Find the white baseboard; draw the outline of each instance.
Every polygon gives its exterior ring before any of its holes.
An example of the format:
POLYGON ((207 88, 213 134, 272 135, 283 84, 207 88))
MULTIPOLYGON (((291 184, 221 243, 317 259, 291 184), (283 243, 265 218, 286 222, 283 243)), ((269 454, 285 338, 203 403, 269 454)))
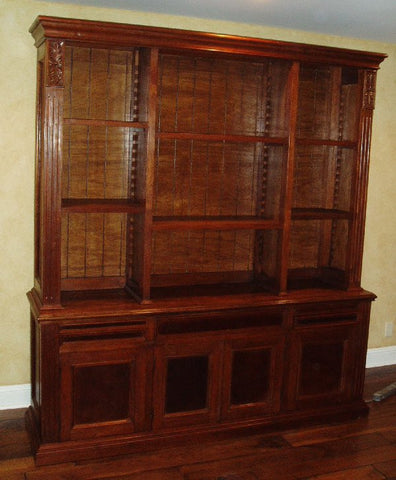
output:
MULTIPOLYGON (((0 386, 0 410, 22 408, 27 408, 30 404, 30 384, 20 384, 22 385, 0 386)), ((366 368, 371 368, 396 364, 396 346, 392 346, 388 347, 369 349, 367 353, 366 368)))
POLYGON ((396 364, 396 346, 391 346, 389 347, 384 347, 369 349, 367 352, 366 364, 366 368, 370 368, 383 366, 392 365, 396 364))
POLYGON ((30 405, 31 389, 30 384, 19 384, 21 385, 0 386, 0 410, 13 409, 20 408, 24 408, 30 405))

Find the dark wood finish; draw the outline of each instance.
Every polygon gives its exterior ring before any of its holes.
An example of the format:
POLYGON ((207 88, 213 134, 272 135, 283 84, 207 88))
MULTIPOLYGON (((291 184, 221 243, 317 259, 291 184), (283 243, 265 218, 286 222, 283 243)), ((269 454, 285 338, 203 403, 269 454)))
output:
MULTIPOLYGON (((385 56, 381 54, 178 30, 39 16, 31 29, 38 50, 35 233, 35 283, 28 295, 32 314, 32 405, 26 416, 37 465, 118 455, 215 437, 267 430, 303 422, 349 417, 368 413, 363 398, 364 368, 371 301, 376 297, 360 287, 371 124, 374 104, 376 70, 385 56)), ((172 479, 182 474, 171 465, 165 472, 172 479)), ((185 478, 199 478, 199 471, 185 471, 185 478)))
POLYGON ((193 343, 182 336, 176 338, 164 339, 157 348, 156 357, 156 376, 154 380, 154 407, 153 429, 158 430, 171 427, 190 426, 204 423, 208 424, 216 421, 218 406, 221 360, 221 345, 216 338, 201 336, 198 342, 193 343))

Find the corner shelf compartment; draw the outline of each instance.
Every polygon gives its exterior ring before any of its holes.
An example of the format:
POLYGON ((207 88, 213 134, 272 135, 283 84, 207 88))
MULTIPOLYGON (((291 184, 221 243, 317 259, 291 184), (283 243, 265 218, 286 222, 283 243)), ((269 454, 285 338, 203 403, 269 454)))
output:
POLYGON ((129 253, 133 244, 130 233, 134 217, 145 215, 146 205, 145 167, 147 160, 147 147, 148 118, 146 78, 150 54, 143 49, 134 48, 127 50, 66 46, 65 51, 62 186, 62 238, 61 287, 63 291, 121 288, 125 287, 129 253))
POLYGON ((296 152, 294 162, 294 174, 291 218, 290 249, 288 272, 288 285, 290 289, 320 286, 336 288, 347 288, 351 283, 347 273, 350 268, 352 245, 354 241, 351 235, 352 225, 357 220, 354 199, 357 187, 358 163, 359 112, 362 108, 362 75, 358 68, 303 63, 300 68, 296 133, 296 152))

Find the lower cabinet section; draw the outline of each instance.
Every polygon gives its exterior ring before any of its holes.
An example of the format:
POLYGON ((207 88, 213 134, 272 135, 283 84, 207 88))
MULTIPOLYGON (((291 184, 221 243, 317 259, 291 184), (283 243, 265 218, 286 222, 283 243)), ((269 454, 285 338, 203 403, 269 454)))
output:
POLYGON ((284 305, 198 313, 170 314, 165 313, 123 317, 89 318, 73 321, 66 319, 41 322, 39 318, 33 318, 32 346, 35 360, 32 367, 33 405, 29 413, 29 428, 33 433, 37 463, 41 464, 125 453, 190 438, 218 433, 235 433, 247 429, 268 428, 308 420, 360 414, 365 411, 362 395, 370 301, 346 301, 330 304, 284 305), (41 356, 43 341, 52 345, 52 356, 41 356))
POLYGON ((284 353, 282 334, 269 332, 265 335, 257 333, 253 337, 251 332, 233 333, 217 333, 210 337, 196 336, 195 343, 191 343, 191 336, 162 339, 164 345, 157 347, 154 383, 154 429, 218 422, 225 420, 250 418, 278 411, 280 407, 280 393, 282 378, 282 364, 284 353))

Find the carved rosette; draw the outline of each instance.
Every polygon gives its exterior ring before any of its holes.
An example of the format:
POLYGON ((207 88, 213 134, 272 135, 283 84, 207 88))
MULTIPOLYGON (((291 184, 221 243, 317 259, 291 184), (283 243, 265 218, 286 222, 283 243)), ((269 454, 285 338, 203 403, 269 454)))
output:
POLYGON ((363 108, 373 110, 375 105, 375 97, 376 75, 376 70, 366 70, 364 78, 364 91, 363 108))
POLYGON ((64 41, 49 41, 47 44, 47 76, 46 80, 47 86, 51 87, 56 86, 62 87, 64 84, 63 74, 64 72, 64 41))

